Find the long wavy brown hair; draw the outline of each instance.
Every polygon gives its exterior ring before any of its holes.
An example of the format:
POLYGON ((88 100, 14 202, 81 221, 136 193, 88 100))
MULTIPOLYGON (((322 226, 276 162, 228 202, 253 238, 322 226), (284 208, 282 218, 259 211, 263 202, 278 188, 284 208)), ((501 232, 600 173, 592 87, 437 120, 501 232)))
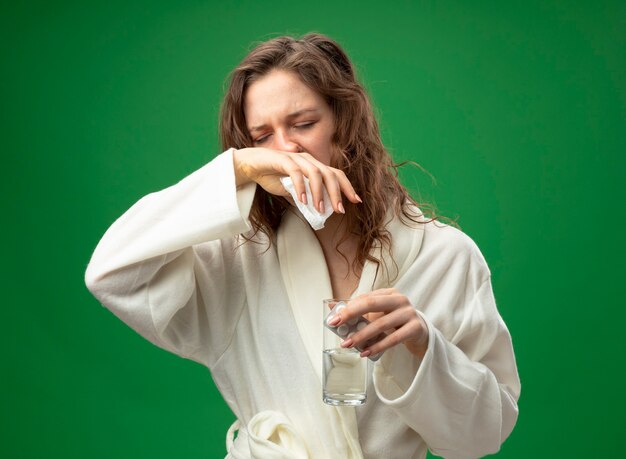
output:
MULTIPOLYGON (((224 150, 233 147, 238 149, 253 146, 253 141, 247 128, 244 110, 244 100, 247 88, 254 82, 275 69, 290 71, 298 75, 302 82, 325 99, 334 114, 335 128, 332 143, 335 149, 331 166, 344 171, 363 203, 356 205, 346 201, 345 232, 340 238, 336 249, 343 255, 338 247, 351 235, 358 236, 358 250, 351 269, 358 273, 367 259, 380 265, 380 260, 369 252, 376 243, 389 250, 391 246, 391 235, 385 228, 389 210, 402 219, 417 220, 422 214, 405 204, 417 204, 398 180, 397 167, 383 145, 372 106, 364 88, 356 78, 354 67, 345 52, 335 41, 321 34, 309 33, 298 39, 287 36, 278 37, 257 45, 231 73, 229 85, 222 104, 220 116, 220 140, 224 150)), ((271 246, 282 217, 291 204, 284 198, 272 195, 258 186, 249 217, 254 233, 245 240, 251 241, 259 231, 267 235, 271 246)))

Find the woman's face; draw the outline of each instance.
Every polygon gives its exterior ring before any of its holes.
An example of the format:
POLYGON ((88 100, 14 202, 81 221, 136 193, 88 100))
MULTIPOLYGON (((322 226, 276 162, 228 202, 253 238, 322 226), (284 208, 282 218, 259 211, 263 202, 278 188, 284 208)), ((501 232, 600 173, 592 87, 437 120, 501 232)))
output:
POLYGON ((282 70, 273 70, 248 86, 244 100, 244 109, 247 126, 255 147, 261 147, 290 152, 307 152, 325 165, 331 165, 332 145, 331 139, 334 132, 334 119, 331 109, 321 96, 301 82, 296 73, 282 70))

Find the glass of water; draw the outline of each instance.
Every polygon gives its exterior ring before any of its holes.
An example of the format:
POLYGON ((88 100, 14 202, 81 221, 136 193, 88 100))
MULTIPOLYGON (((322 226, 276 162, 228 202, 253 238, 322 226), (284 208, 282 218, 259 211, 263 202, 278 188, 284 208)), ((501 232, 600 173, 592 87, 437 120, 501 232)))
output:
MULTIPOLYGON (((367 395, 366 391, 368 371, 368 359, 360 357, 360 351, 353 348, 344 349, 340 345, 342 339, 323 325, 323 402, 332 405, 363 405, 366 401, 367 395)), ((326 318, 333 308, 340 302, 347 303, 348 300, 328 299, 323 301, 323 317, 326 318)))

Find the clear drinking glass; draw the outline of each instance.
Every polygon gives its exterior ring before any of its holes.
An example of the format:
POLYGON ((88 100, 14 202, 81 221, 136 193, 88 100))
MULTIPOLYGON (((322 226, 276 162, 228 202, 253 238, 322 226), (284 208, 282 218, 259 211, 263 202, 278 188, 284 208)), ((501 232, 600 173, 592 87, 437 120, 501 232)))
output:
MULTIPOLYGON (((342 339, 323 325, 323 402, 332 405, 349 405, 353 406, 365 404, 367 396, 366 392, 368 369, 368 359, 360 357, 360 351, 353 349, 345 349, 340 346, 342 339)), ((347 300, 327 299, 322 301, 324 310, 323 314, 324 320, 338 302, 347 303, 347 300)))

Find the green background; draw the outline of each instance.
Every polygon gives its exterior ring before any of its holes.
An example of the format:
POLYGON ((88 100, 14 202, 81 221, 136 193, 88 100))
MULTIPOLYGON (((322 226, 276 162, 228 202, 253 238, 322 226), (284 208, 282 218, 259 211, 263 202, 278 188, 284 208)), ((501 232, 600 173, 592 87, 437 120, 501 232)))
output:
POLYGON ((163 2, 77 2, 3 3, 0 16, 2 188, 3 224, 2 303, 1 456, 8 458, 223 457, 225 430, 235 418, 223 402, 206 369, 153 347, 103 309, 84 287, 83 274, 92 251, 106 228, 141 196, 174 183, 219 153, 216 122, 225 76, 255 42, 280 34, 325 33, 339 41, 351 56, 376 105, 385 141, 396 160, 415 159, 438 180, 408 166, 401 175, 410 189, 458 223, 477 242, 491 267, 498 306, 512 333, 523 387, 518 425, 496 457, 617 457, 623 440, 625 403, 624 360, 624 181, 626 141, 626 10, 624 2, 395 2, 395 6, 381 6, 383 2, 163 2))

